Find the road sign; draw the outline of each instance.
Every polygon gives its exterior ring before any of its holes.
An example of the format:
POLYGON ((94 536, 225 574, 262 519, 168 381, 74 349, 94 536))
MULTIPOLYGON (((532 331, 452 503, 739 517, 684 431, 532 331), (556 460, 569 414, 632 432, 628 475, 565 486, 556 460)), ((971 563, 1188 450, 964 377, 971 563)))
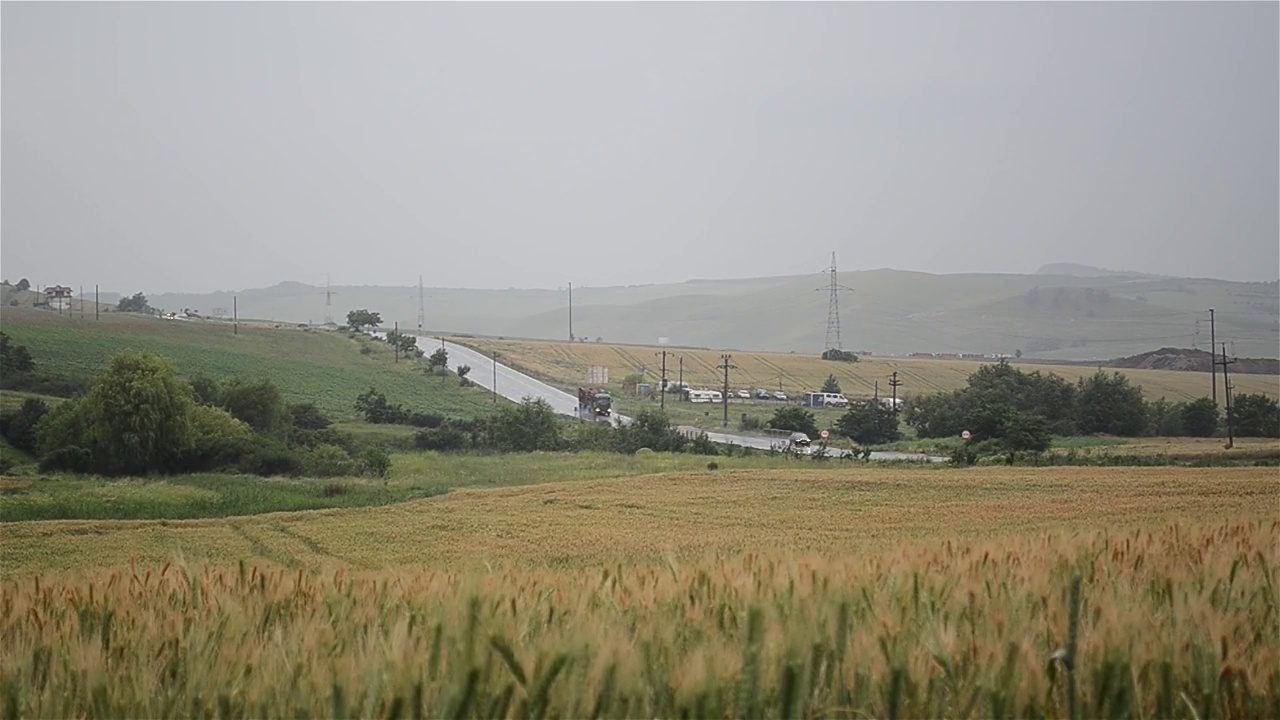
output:
POLYGON ((826 430, 822 430, 819 434, 821 439, 827 439, 830 433, 826 430))
POLYGON ((971 436, 970 432, 968 430, 964 430, 961 434, 961 438, 968 440, 971 436))

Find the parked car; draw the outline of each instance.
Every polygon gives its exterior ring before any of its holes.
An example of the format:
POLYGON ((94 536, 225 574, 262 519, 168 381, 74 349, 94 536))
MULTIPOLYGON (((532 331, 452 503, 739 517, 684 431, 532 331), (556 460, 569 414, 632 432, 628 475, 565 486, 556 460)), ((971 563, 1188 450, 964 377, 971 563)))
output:
POLYGON ((751 395, 749 391, 745 390, 739 390, 736 394, 737 397, 741 399, 751 399, 751 395))
POLYGON ((766 389, 762 388, 756 388, 755 395, 756 399, 764 400, 768 400, 771 398, 770 394, 766 389))
POLYGON ((787 395, 781 391, 777 391, 773 393, 773 398, 779 401, 783 401, 784 402, 788 400, 787 395))

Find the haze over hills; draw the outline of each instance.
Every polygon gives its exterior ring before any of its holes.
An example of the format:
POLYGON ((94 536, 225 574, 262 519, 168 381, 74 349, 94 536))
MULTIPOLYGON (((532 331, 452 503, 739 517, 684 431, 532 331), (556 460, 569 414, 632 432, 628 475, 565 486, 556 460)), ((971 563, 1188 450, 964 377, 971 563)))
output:
MULTIPOLYGON (((1209 341, 1208 307, 1216 309, 1217 337, 1242 357, 1276 357, 1280 334, 1280 284, 1163 277, 1053 264, 1034 274, 934 274, 883 269, 840 273, 841 344, 847 349, 894 355, 918 352, 1021 353, 1030 358, 1069 360, 1109 359, 1169 346, 1207 349, 1209 341)), ((818 353, 824 348, 828 304, 827 277, 812 275, 693 281, 671 284, 573 288, 573 333, 581 339, 653 344, 663 337, 672 345, 818 353)), ((568 338, 568 289, 523 289, 489 290, 429 287, 424 289, 427 330, 545 339, 568 338)), ((272 287, 236 292, 240 316, 303 323, 322 323, 326 316, 325 287, 287 281, 272 287)), ((419 311, 417 287, 333 286, 332 317, 340 324, 350 308, 366 308, 380 312, 387 325, 415 328, 419 311)), ((150 297, 152 306, 169 309, 190 308, 209 315, 218 307, 230 315, 232 292, 206 294, 161 294, 150 297)))

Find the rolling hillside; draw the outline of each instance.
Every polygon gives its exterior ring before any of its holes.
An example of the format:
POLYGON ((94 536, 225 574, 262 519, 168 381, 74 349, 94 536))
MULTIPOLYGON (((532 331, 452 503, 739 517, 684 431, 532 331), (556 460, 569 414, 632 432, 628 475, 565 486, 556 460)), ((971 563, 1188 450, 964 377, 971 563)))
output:
MULTIPOLYGON (((841 318, 843 347, 888 355, 916 352, 1023 353, 1030 359, 1097 360, 1136 354, 1165 346, 1206 348, 1209 342, 1208 307, 1217 310, 1217 337, 1241 357, 1276 357, 1280 339, 1280 284, 1155 277, 1133 273, 1083 272, 1071 266, 1050 266, 1042 270, 1075 274, 933 274, 887 270, 842 272, 841 318)), ((828 296, 823 275, 814 275, 734 280, 700 280, 664 285, 574 288, 573 328, 576 336, 594 341, 652 344, 665 336, 673 344, 713 348, 815 353, 824 347, 828 296)), ((565 339, 568 335, 567 291, 561 290, 479 290, 427 288, 425 301, 427 330, 536 339, 565 339)), ((300 323, 321 323, 326 315, 324 287, 290 282, 237 293, 240 316, 300 323)), ((386 324, 417 327, 417 287, 337 287, 330 312, 340 324, 348 309, 364 307, 381 312, 386 324)), ((193 308, 207 314, 233 304, 230 292, 207 295, 153 295, 152 305, 169 309, 193 308)))
POLYGON ((417 363, 394 362, 391 349, 383 343, 368 343, 370 351, 363 355, 359 344, 342 333, 258 324, 243 324, 235 335, 230 323, 211 321, 172 321, 121 313, 104 314, 100 320, 7 306, 0 315, 0 328, 16 342, 27 346, 40 369, 82 379, 98 371, 112 355, 124 351, 154 352, 168 357, 183 376, 205 375, 217 378, 242 376, 272 379, 290 401, 312 401, 338 418, 354 418, 354 399, 371 385, 412 410, 471 416, 492 412, 491 395, 475 389, 462 389, 454 379, 425 377, 417 363))

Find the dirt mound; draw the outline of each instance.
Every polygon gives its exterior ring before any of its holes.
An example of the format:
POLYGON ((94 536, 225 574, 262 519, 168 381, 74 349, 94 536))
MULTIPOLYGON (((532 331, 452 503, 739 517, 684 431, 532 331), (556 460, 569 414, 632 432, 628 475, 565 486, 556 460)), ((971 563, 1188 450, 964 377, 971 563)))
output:
MULTIPOLYGON (((1109 367, 1131 369, 1147 369, 1201 372, 1210 372, 1213 356, 1206 350, 1167 347, 1145 353, 1114 360, 1108 364, 1109 367)), ((1280 374, 1280 360, 1263 358, 1239 358, 1230 368, 1231 372, 1245 374, 1280 374)))

